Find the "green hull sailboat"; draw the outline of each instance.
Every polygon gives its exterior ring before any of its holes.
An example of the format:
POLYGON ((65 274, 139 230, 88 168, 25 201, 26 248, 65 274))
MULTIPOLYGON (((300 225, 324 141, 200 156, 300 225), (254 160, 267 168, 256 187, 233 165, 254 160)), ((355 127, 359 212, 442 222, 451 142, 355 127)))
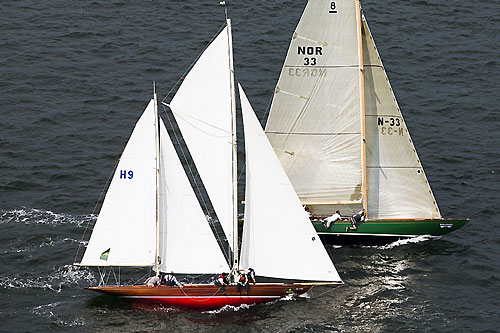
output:
POLYGON ((309 0, 292 38, 285 62, 276 87, 266 127, 266 133, 303 204, 315 216, 328 216, 339 210, 343 216, 351 216, 360 211, 365 211, 366 220, 358 225, 357 230, 348 230, 351 221, 337 221, 327 229, 319 221, 313 222, 323 241, 330 243, 378 243, 422 235, 439 236, 458 229, 467 223, 467 219, 443 219, 408 131, 358 0, 309 0))
POLYGON ((396 219, 392 220, 368 220, 358 225, 357 230, 350 230, 346 233, 346 229, 352 225, 349 221, 342 221, 332 224, 328 229, 319 221, 312 222, 318 234, 324 243, 329 244, 351 244, 380 245, 389 243, 397 240, 411 238, 428 235, 431 236, 440 236, 458 229, 465 225, 469 219, 396 219))

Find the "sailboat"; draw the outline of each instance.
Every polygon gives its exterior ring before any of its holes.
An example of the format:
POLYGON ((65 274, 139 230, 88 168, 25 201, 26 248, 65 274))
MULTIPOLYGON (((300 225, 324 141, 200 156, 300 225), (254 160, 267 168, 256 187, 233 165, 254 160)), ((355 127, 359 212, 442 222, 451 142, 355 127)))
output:
POLYGON ((339 286, 343 283, 322 243, 302 207, 300 201, 273 150, 241 86, 239 92, 244 128, 246 163, 245 221, 240 254, 238 244, 236 133, 236 99, 233 63, 231 20, 227 19, 225 25, 193 65, 170 102, 161 101, 161 105, 173 115, 199 173, 217 216, 217 221, 207 220, 158 111, 158 101, 155 93, 136 125, 119 161, 80 265, 106 267, 152 267, 155 272, 216 275, 229 271, 235 278, 241 269, 253 268, 259 277, 271 282, 251 284, 248 293, 239 294, 235 284, 226 286, 224 290, 213 284, 186 284, 182 286, 165 286, 149 287, 142 285, 106 285, 102 275, 99 285, 87 289, 138 301, 160 303, 171 306, 205 309, 265 302, 289 295, 300 295, 319 285, 339 286), (283 234, 283 229, 293 227, 294 232, 283 234))
POLYGON ((301 201, 312 214, 320 217, 330 215, 339 210, 345 218, 361 211, 365 212, 365 222, 350 230, 349 218, 334 223, 328 229, 319 221, 312 221, 324 242, 341 244, 352 243, 385 243, 400 239, 423 235, 440 236, 464 226, 469 219, 443 219, 414 146, 358 0, 309 0, 293 35, 274 94, 265 131, 301 201))

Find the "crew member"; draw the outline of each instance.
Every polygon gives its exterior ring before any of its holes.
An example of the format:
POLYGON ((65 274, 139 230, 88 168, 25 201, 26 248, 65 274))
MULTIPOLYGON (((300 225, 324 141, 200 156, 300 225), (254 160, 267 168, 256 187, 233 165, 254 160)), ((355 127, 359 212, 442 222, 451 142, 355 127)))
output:
POLYGON ((248 295, 248 280, 247 275, 244 269, 241 269, 239 275, 237 285, 237 290, 239 295, 241 295, 241 287, 245 287, 248 295))
POLYGON ((364 211, 360 211, 359 213, 352 216, 351 219, 351 227, 346 227, 346 232, 348 232, 350 230, 356 231, 358 227, 361 223, 365 221, 365 213, 364 211))
POLYGON ((156 276, 149 277, 144 283, 146 286, 151 287, 155 287, 159 285, 160 283, 160 279, 158 275, 154 275, 156 276))
POLYGON ((222 291, 223 295, 226 295, 225 289, 225 285, 226 285, 230 284, 228 282, 227 273, 221 273, 218 278, 214 281, 214 284, 220 286, 222 291))
POLYGON ((334 214, 324 220, 323 224, 325 228, 326 229, 328 230, 331 224, 337 221, 338 221, 342 220, 341 216, 340 211, 337 210, 334 214))
POLYGON ((181 287, 182 285, 176 278, 173 271, 172 271, 169 273, 165 274, 162 280, 162 284, 164 284, 167 286, 176 286, 181 287))

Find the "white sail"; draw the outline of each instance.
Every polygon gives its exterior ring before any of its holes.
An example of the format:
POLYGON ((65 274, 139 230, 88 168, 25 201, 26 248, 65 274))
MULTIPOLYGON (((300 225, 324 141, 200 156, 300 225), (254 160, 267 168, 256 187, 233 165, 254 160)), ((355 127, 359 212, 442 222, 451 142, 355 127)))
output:
POLYGON ((356 9, 356 2, 352 0, 329 1, 317 0, 310 0, 307 5, 294 33, 276 89, 266 128, 266 133, 293 185, 303 203, 320 204, 345 204, 360 203, 362 199, 362 120, 360 114, 361 102, 360 69, 356 9))
POLYGON ((427 180, 399 108, 366 21, 363 16, 363 33, 362 37, 365 81, 365 99, 366 119, 368 211, 370 218, 376 219, 393 218, 441 218, 440 213, 427 180))
POLYGON ((164 125, 161 120, 160 127, 161 152, 160 163, 160 253, 161 261, 160 270, 164 272, 188 273, 214 273, 229 272, 228 265, 219 247, 182 166, 164 125))
POLYGON ((206 49, 186 77, 170 103, 171 108, 188 147, 228 240, 233 238, 232 212, 232 179, 231 110, 230 77, 228 45, 228 32, 226 26, 206 49))
POLYGON ((154 103, 152 99, 138 121, 124 150, 113 177, 84 255, 80 264, 90 266, 150 266, 154 264, 156 251, 156 168, 154 103))
POLYGON ((332 282, 341 280, 332 262, 302 206, 291 184, 271 146, 241 86, 239 88, 245 134, 246 168, 246 196, 244 229, 242 238, 240 267, 248 268, 253 267, 258 275, 268 277, 312 281, 325 281, 332 282))

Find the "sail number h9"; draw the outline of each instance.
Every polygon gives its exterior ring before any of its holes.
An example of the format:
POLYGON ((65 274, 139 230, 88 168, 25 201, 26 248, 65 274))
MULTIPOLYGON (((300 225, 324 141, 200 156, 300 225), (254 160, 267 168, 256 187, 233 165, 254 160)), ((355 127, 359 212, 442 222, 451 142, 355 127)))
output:
POLYGON ((120 170, 120 179, 132 179, 134 175, 133 171, 132 170, 126 171, 128 170, 120 170))

